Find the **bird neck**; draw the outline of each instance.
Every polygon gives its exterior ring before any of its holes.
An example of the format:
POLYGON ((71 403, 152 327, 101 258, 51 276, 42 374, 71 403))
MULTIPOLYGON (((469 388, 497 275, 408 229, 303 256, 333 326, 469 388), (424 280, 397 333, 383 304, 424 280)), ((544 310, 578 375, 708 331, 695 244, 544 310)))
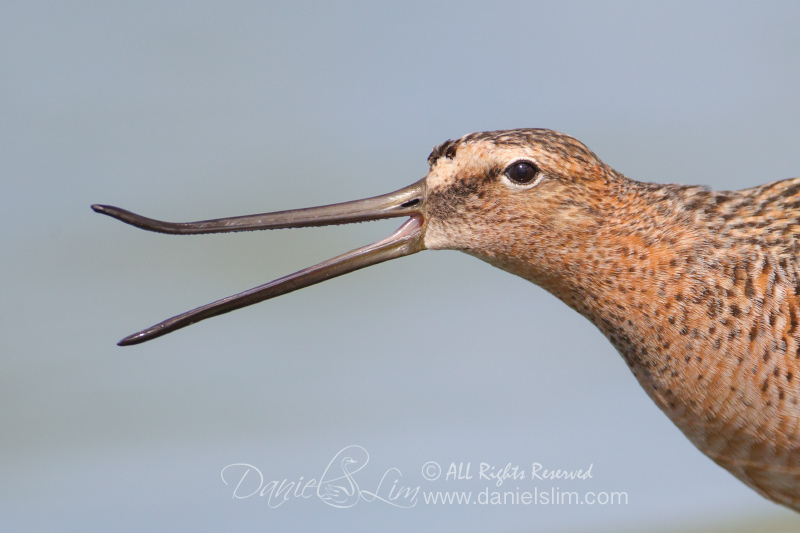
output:
POLYGON ((748 223, 748 215, 754 208, 753 191, 714 193, 698 188, 627 183, 619 197, 626 200, 614 203, 594 221, 575 226, 574 231, 560 233, 558 250, 540 254, 533 245, 527 257, 499 253, 485 254, 481 258, 544 287, 593 322, 616 347, 646 392, 697 447, 750 485, 756 486, 742 465, 768 463, 784 449, 797 447, 786 427, 798 427, 796 404, 800 401, 800 310, 797 296, 800 274, 791 240, 769 242, 750 229, 776 226, 776 235, 786 237, 785 220, 771 216, 764 206, 777 197, 776 185, 764 186, 765 199, 756 207, 767 213, 748 223))
POLYGON ((703 357, 714 356, 714 342, 722 332, 715 332, 708 310, 719 288, 715 286, 720 262, 708 257, 707 250, 713 250, 714 232, 703 207, 711 196, 707 189, 699 187, 660 186, 619 178, 603 195, 603 199, 586 208, 586 215, 573 218, 569 229, 545 238, 539 231, 535 239, 549 238, 546 247, 534 241, 525 247, 527 252, 475 254, 494 265, 540 285, 590 320, 609 338, 650 396, 666 411, 678 407, 677 402, 667 391, 675 391, 692 378, 691 387, 697 388, 697 376, 703 374, 703 357), (683 362, 689 353, 693 360, 683 362))

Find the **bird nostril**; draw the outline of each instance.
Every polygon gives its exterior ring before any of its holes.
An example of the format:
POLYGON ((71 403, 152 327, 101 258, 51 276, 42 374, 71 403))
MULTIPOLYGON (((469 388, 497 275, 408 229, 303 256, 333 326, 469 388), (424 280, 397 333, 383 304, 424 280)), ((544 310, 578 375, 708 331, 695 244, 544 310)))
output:
POLYGON ((411 200, 401 204, 401 207, 405 208, 412 207, 420 203, 420 199, 416 198, 416 199, 411 200))

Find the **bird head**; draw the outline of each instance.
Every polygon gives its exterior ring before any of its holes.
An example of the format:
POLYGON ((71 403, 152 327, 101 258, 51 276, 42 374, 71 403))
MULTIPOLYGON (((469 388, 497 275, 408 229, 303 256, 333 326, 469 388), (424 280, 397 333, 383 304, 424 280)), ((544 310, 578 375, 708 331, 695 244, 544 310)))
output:
POLYGON ((164 233, 181 234, 213 233, 330 225, 407 216, 407 221, 390 237, 261 286, 179 315, 121 340, 120 345, 135 344, 157 337, 201 320, 271 298, 368 266, 428 249, 457 249, 471 254, 544 285, 557 269, 558 246, 567 246, 566 238, 578 231, 589 231, 600 222, 598 215, 615 174, 580 142, 566 135, 543 129, 520 129, 471 134, 437 146, 429 157, 430 170, 424 178, 410 186, 382 196, 325 206, 188 223, 171 223, 147 218, 112 206, 93 205, 94 210, 143 229, 164 233))
POLYGON ((448 141, 435 148, 429 157, 430 171, 426 177, 424 244, 427 249, 457 249, 476 256, 507 270, 530 270, 528 278, 542 277, 560 264, 559 253, 573 242, 576 233, 584 233, 601 222, 608 191, 616 182, 616 173, 599 160, 592 152, 576 139, 554 131, 541 129, 522 129, 471 134, 454 141, 448 141))

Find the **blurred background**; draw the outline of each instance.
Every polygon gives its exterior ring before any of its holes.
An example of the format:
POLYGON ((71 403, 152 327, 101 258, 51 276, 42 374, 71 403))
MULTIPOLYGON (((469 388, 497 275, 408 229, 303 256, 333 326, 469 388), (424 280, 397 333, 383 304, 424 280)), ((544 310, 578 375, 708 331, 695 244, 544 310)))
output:
MULTIPOLYGON (((796 531, 800 517, 761 498, 698 452, 648 399, 613 348, 587 321, 534 285, 457 252, 426 252, 359 272, 185 329, 144 345, 118 349, 118 339, 177 313, 257 285, 390 234, 401 221, 313 229, 173 238, 141 231, 91 212, 90 203, 107 203, 166 220, 195 220, 323 204, 382 194, 410 184, 427 173, 426 157, 435 144, 477 130, 546 126, 578 137, 614 168, 638 180, 705 184, 730 190, 800 175, 800 6, 796 3, 673 2, 666 4, 631 2, 134 2, 5 2, 0 6, 1 292, 0 305, 0 522, 10 531, 343 530, 422 531, 796 531), (428 491, 559 490, 627 493, 627 505, 424 505, 404 510, 376 500, 340 510, 315 497, 289 497, 277 509, 268 497, 233 498, 241 472, 226 465, 250 463, 269 481, 318 479, 342 448, 360 445, 370 458, 356 476, 361 490, 375 490, 384 472, 402 472, 400 485, 428 491), (564 481, 509 480, 500 488, 476 476, 480 464, 592 470, 592 479, 564 481), (471 464, 473 480, 444 479, 451 464, 471 464), (432 460, 444 469, 440 480, 426 481, 422 467, 432 460)), ((240 496, 259 489, 252 474, 240 488, 240 496)))

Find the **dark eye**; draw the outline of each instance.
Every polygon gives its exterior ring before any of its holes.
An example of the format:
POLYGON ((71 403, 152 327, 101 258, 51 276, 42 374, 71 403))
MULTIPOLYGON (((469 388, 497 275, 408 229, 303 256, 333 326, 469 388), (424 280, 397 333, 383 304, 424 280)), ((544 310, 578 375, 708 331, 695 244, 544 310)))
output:
POLYGON ((510 181, 519 185, 527 185, 532 183, 536 178, 539 172, 538 168, 531 163, 526 161, 519 161, 510 165, 505 172, 510 181))

